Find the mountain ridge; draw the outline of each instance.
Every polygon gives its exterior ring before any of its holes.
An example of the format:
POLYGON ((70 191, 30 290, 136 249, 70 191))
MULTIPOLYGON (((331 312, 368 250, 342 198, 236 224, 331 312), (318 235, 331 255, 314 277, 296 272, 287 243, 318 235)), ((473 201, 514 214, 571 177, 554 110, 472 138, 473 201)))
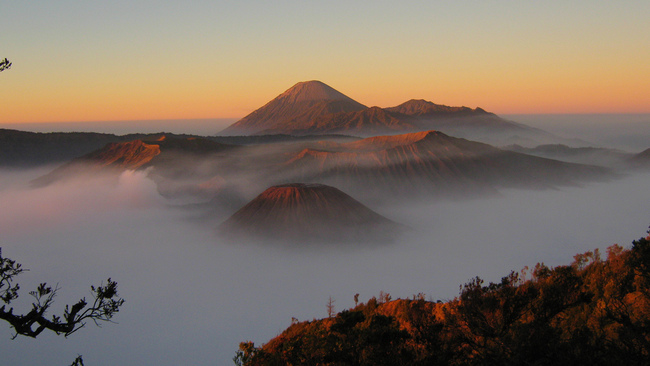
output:
POLYGON ((322 134, 351 134, 362 137, 413 132, 427 130, 439 130, 449 135, 499 145, 517 144, 535 146, 544 143, 556 143, 564 140, 547 132, 504 119, 482 108, 456 107, 438 104, 422 99, 412 99, 393 107, 367 107, 319 81, 308 81, 297 84, 264 105, 220 132, 219 135, 250 135, 273 134, 303 135, 322 134))
POLYGON ((287 176, 296 181, 318 182, 335 186, 366 200, 434 196, 446 195, 468 197, 483 194, 496 194, 498 188, 510 187, 549 188, 558 185, 574 184, 579 181, 596 179, 611 174, 604 168, 568 163, 502 150, 483 143, 452 137, 438 131, 426 131, 397 135, 370 137, 362 140, 337 144, 331 143, 308 147, 288 157, 279 176, 287 176))
POLYGON ((386 108, 387 111, 399 113, 410 116, 420 116, 435 113, 453 113, 462 112, 468 114, 494 114, 485 111, 484 109, 478 107, 474 109, 462 106, 460 107, 454 107, 436 104, 432 102, 421 99, 411 99, 397 106, 386 108))

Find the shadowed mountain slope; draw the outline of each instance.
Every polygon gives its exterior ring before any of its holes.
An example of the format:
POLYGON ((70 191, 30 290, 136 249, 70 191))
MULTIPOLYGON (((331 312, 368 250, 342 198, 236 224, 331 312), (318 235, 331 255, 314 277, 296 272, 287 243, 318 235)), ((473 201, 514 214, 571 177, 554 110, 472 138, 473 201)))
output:
POLYGON ((645 150, 640 153, 633 156, 628 159, 628 164, 633 167, 636 168, 643 168, 647 169, 650 168, 650 148, 645 150))
POLYGON ((74 159, 54 170, 50 173, 31 182, 36 186, 41 186, 49 184, 61 179, 82 175, 101 173, 119 173, 125 170, 133 170, 155 165, 164 170, 169 170, 172 165, 181 164, 184 156, 204 155, 222 151, 232 146, 200 138, 180 138, 161 135, 156 139, 138 140, 108 144, 100 149, 74 159))
POLYGON ((109 143, 137 139, 136 135, 118 136, 111 134, 80 132, 60 133, 41 133, 4 129, 0 129, 0 166, 17 167, 29 167, 64 162, 101 148, 109 143))
POLYGON ((354 241, 391 241, 394 236, 405 228, 371 210, 356 200, 336 188, 320 184, 308 184, 294 183, 270 187, 234 214, 219 226, 219 230, 223 235, 232 237, 247 236, 306 244, 315 241, 349 242, 354 241))
POLYGON ((112 143, 120 143, 141 140, 150 144, 164 134, 170 139, 185 139, 190 140, 194 138, 205 140, 197 136, 178 134, 152 133, 140 133, 121 135, 87 132, 58 132, 42 133, 5 129, 0 129, 0 167, 10 167, 21 168, 66 162, 97 151, 112 143))
POLYGON ((269 129, 261 132, 270 134, 279 131, 300 135, 317 133, 322 134, 347 134, 361 136, 371 136, 385 134, 392 134, 410 130, 417 130, 416 126, 410 122, 410 118, 400 116, 378 107, 373 107, 362 110, 353 112, 321 115, 307 123, 297 126, 282 127, 281 129, 269 129))
POLYGON ((119 173, 127 169, 142 169, 151 167, 147 175, 156 182, 159 192, 166 197, 205 202, 214 199, 225 202, 246 202, 267 187, 290 182, 318 183, 334 186, 366 202, 378 203, 407 198, 416 199, 420 197, 472 197, 485 194, 495 194, 501 187, 546 188, 611 177, 608 169, 562 162, 498 149, 486 144, 452 137, 437 131, 425 131, 398 135, 380 136, 358 140, 348 139, 316 141, 311 140, 244 146, 233 146, 202 138, 161 137, 110 144, 101 149, 73 160, 34 182, 37 185, 45 185, 67 177, 100 173, 119 173))
POLYGON ((616 169, 627 168, 626 164, 633 155, 629 153, 618 150, 604 148, 590 147, 571 147, 561 144, 552 144, 550 145, 540 145, 534 148, 527 148, 517 145, 511 145, 503 147, 506 150, 563 161, 582 164, 595 165, 616 169))

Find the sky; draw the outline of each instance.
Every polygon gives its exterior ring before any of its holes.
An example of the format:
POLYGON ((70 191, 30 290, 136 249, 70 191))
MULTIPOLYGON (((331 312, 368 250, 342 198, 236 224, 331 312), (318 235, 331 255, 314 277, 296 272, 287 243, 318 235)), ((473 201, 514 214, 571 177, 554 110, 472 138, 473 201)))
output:
POLYGON ((288 1, 144 1, 59 1, 4 1, 0 7, 0 56, 13 62, 12 68, 0 74, 0 123, 241 118, 300 81, 320 80, 367 106, 391 107, 413 98, 429 100, 440 104, 479 107, 500 114, 559 113, 650 113, 650 21, 649 1, 557 1, 535 2, 503 1, 288 1))

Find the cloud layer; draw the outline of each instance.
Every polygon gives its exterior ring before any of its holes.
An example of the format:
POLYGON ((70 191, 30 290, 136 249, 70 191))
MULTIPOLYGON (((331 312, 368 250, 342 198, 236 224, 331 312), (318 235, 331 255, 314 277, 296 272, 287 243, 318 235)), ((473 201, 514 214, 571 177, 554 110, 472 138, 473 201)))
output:
POLYGON ((8 327, 0 327, 0 348, 11 348, 8 364, 69 364, 79 353, 93 365, 136 364, 140 365, 229 364, 240 340, 266 341, 290 324, 292 317, 304 320, 326 316, 326 302, 331 295, 338 311, 352 306, 355 292, 364 301, 384 290, 396 298, 424 292, 435 300, 453 298, 458 292, 458 286, 477 275, 494 282, 511 271, 542 261, 551 266, 570 263, 574 254, 619 243, 625 245, 643 235, 650 221, 650 206, 647 201, 647 174, 632 176, 616 181, 545 191, 505 190, 500 197, 462 201, 422 202, 418 204, 371 207, 383 215, 415 229, 395 245, 351 249, 343 246, 282 248, 261 243, 224 243, 214 235, 217 219, 194 222, 186 209, 167 205, 143 172, 126 172, 118 178, 96 177, 89 180, 74 180, 39 189, 23 189, 20 185, 37 176, 37 172, 3 172, 0 182, 0 226, 3 254, 24 264, 30 271, 20 276, 23 302, 16 302, 16 311, 29 304, 27 292, 45 280, 62 288, 52 311, 61 313, 64 305, 88 294, 89 286, 111 277, 119 282, 120 295, 127 301, 115 320, 120 324, 106 324, 100 329, 91 324, 68 339, 47 334, 36 340, 21 338, 11 341, 8 327), (42 350, 37 354, 31 351, 35 346, 42 350))

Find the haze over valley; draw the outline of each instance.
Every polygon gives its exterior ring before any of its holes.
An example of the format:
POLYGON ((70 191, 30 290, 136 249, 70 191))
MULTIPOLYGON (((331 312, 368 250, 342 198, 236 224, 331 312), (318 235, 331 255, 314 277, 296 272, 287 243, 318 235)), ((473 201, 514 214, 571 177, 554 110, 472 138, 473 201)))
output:
POLYGON ((6 1, 0 8, 0 235, 0 353, 3 364, 21 365, 146 365, 389 364, 429 365, 508 364, 646 364, 650 353, 650 208, 650 67, 650 1, 491 2, 364 1, 130 1, 6 1), (90 312, 97 295, 111 300, 96 313, 90 312))
MULTIPOLYGON (((618 243, 625 246, 643 234, 650 223, 647 182, 650 177, 650 157, 645 149, 631 144, 629 150, 588 142, 607 139, 574 128, 566 134, 556 124, 553 133, 494 115, 480 108, 451 107, 415 100, 393 108, 366 107, 319 81, 298 84, 220 133, 203 134, 144 131, 135 134, 51 133, 0 130, 0 227, 3 255, 18 261, 31 270, 20 277, 21 288, 29 290, 43 281, 60 284, 56 305, 61 307, 86 294, 88 286, 110 277, 117 281, 125 303, 114 324, 87 327, 67 339, 48 334, 36 340, 19 337, 1 344, 12 349, 6 361, 15 364, 65 364, 81 353, 89 364, 177 365, 191 362, 197 364, 229 364, 240 341, 267 342, 293 321, 326 317, 326 304, 331 295, 338 311, 352 307, 356 293, 364 301, 383 292, 402 299, 422 292, 433 301, 457 297, 459 286, 477 275, 494 282, 509 272, 540 262, 553 266, 570 263, 575 254, 618 243), (235 130, 239 136, 223 136, 235 130)), ((24 294, 16 304, 30 305, 24 294)))

